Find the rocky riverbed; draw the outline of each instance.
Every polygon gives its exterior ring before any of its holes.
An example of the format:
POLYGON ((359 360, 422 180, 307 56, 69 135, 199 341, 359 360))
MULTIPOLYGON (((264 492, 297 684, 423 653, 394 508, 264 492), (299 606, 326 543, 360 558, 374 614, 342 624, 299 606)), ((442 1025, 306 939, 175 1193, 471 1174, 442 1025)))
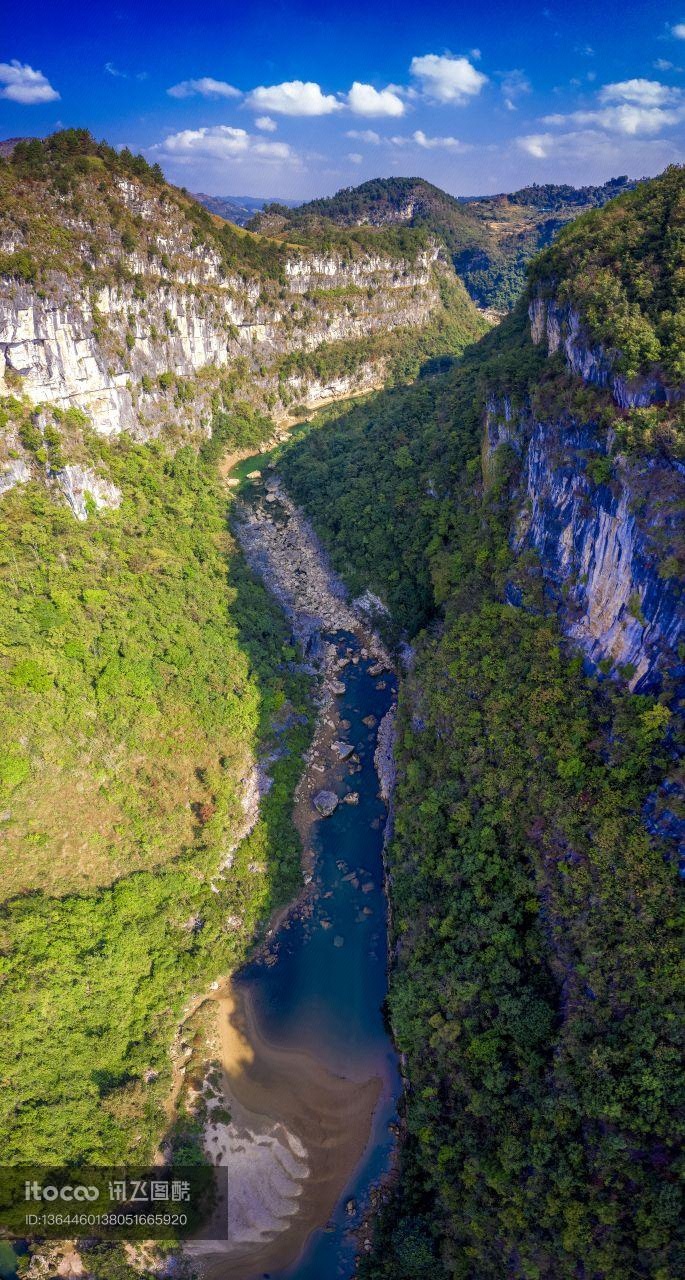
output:
MULTIPOLYGON (((380 677, 394 669, 390 654, 371 622, 372 615, 382 611, 383 605, 369 593, 352 601, 342 581, 332 566, 309 521, 292 501, 274 471, 263 476, 257 472, 247 497, 236 502, 233 526, 248 564, 258 574, 286 614, 309 669, 319 677, 317 726, 312 744, 305 757, 303 775, 296 793, 296 822, 305 850, 305 872, 312 870, 308 864, 308 831, 316 815, 333 812, 336 806, 326 799, 316 803, 317 797, 326 793, 322 776, 335 759, 347 759, 350 754, 336 703, 346 688, 342 678, 346 665, 369 659, 372 663, 370 674, 380 677), (330 636, 343 630, 357 637, 361 645, 358 655, 349 650, 342 655, 330 636)), ((394 780, 393 748, 394 734, 394 705, 379 728, 375 761, 383 800, 389 802, 394 780)))

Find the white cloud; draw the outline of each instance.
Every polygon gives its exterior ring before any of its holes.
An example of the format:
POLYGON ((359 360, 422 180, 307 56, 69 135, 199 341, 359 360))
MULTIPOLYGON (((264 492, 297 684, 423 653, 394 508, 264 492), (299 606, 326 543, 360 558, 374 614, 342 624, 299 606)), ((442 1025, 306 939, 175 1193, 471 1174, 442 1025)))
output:
POLYGON ((588 180, 588 172, 594 173, 592 180, 603 181, 610 172, 657 172, 668 164, 680 160, 680 154, 673 144, 663 139, 649 139, 609 134, 596 129, 581 129, 561 133, 543 132, 521 136, 515 139, 517 148, 536 161, 545 162, 543 172, 560 174, 572 172, 575 165, 579 180, 588 180))
POLYGON ((680 96, 680 90, 666 85, 660 82, 643 78, 635 78, 629 80, 607 84, 599 92, 599 98, 601 102, 628 102, 647 107, 660 106, 677 101, 680 96))
POLYGON ((217 80, 211 77, 203 77, 196 79, 189 79, 181 82, 171 87, 167 90, 168 95, 177 99, 185 99, 197 95, 208 98, 233 99, 241 97, 241 91, 224 81, 217 80))
POLYGON ((359 153, 348 153, 347 160, 356 165, 363 163, 363 156, 359 153))
POLYGON ((405 111, 405 105, 401 98, 393 88, 388 87, 382 90, 377 90, 371 85, 355 81, 352 86, 347 96, 347 102, 349 107, 354 114, 370 117, 401 117, 405 111))
POLYGON ((439 102, 461 105, 480 92, 488 78, 476 69, 466 57, 456 57, 445 55, 426 54, 412 59, 410 70, 412 75, 418 80, 425 95, 439 102))
POLYGON ((685 40, 685 23, 676 23, 671 28, 671 34, 676 38, 685 40))
POLYGON ((383 140, 377 132, 368 128, 367 130, 351 130, 347 131, 345 136, 350 139, 360 141, 372 145, 379 145, 383 140))
POLYGON ((271 86, 260 86, 252 90, 247 97, 247 105, 257 110, 292 116, 306 116, 310 117, 327 115, 342 108, 343 104, 333 95, 324 94, 317 83, 295 80, 271 86))
POLYGON ((249 134, 246 130, 229 126, 220 125, 184 130, 168 136, 151 150, 178 161, 203 160, 230 160, 253 156, 268 161, 295 160, 295 154, 287 144, 279 142, 268 142, 249 134))
POLYGON ((413 141, 419 146, 425 149, 441 149, 465 151, 470 149, 467 145, 461 142, 457 138, 450 136, 428 136, 421 130, 416 130, 412 136, 413 141))
POLYGON ((660 133, 665 128, 680 123, 685 117, 685 104, 675 108, 643 107, 627 103, 603 108, 598 110, 578 111, 565 115, 553 115, 543 118, 543 124, 562 126, 570 123, 586 126, 594 126, 627 136, 647 135, 652 136, 660 133))
MULTIPOLYGON (((110 61, 105 64, 104 71, 113 78, 127 80, 131 78, 132 73, 120 70, 110 61)), ((134 78, 138 81, 143 81, 148 79, 148 73, 145 71, 134 73, 134 78)))
POLYGON ((429 136, 422 130, 416 130, 410 135, 397 135, 381 140, 397 147, 419 146, 423 149, 442 149, 463 152, 471 150, 470 146, 451 136, 429 136))
POLYGON ((538 134, 525 135, 516 139, 517 144, 520 149, 532 157, 541 159, 546 157, 551 154, 558 143, 558 138, 554 135, 550 133, 540 133, 538 134))
POLYGON ((685 119, 685 98, 681 90, 645 78, 638 78, 609 84, 601 89, 597 96, 599 107, 592 109, 575 111, 568 114, 555 114, 543 118, 543 124, 554 126, 575 125, 595 127, 626 136, 653 136, 685 119))
POLYGON ((517 111, 516 99, 521 96, 531 92, 531 84, 524 72, 519 69, 514 69, 502 75, 501 90, 503 95, 505 108, 510 111, 517 111))
POLYGON ((266 115, 264 116, 260 116, 255 119, 255 126, 259 129, 265 132, 276 132, 278 127, 276 123, 270 116, 266 115))
POLYGON ((24 105, 29 105, 52 102, 60 99, 60 94, 55 90, 41 71, 35 70, 27 64, 23 64, 15 59, 8 63, 0 63, 0 98, 24 105))

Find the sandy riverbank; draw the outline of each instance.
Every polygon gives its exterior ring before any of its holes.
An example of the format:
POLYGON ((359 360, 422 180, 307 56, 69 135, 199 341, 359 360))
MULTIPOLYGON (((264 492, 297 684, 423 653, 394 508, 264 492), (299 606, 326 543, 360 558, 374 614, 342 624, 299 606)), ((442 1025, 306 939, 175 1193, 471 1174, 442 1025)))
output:
POLYGON ((231 1112, 231 1123, 212 1126, 213 1157, 228 1168, 228 1204, 219 1205, 216 1220, 225 1225, 226 1241, 195 1242, 188 1250, 210 1280, 251 1280, 288 1265, 298 1257, 312 1231, 326 1223, 364 1150, 383 1081, 377 1075, 363 1081, 333 1074, 308 1051, 271 1044, 261 1034, 245 992, 230 986, 216 997, 221 1062, 224 1074, 224 1099, 231 1112))

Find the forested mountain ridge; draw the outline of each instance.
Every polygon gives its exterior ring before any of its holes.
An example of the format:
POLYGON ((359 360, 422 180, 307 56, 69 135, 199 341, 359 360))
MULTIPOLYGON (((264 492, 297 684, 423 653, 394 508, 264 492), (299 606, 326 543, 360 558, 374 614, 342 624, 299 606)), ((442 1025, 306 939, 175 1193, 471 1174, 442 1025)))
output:
POLYGON ((682 778, 683 383, 673 336, 682 320, 685 172, 673 169, 597 212, 582 215, 534 265, 526 295, 512 314, 449 372, 385 394, 328 420, 285 453, 279 468, 353 586, 367 582, 415 639, 417 657, 401 693, 397 745, 396 833, 387 853, 396 961, 388 1004, 399 1045, 408 1059, 407 1131, 398 1187, 378 1230, 376 1252, 360 1264, 363 1280, 420 1280, 440 1274, 462 1280, 671 1277, 685 1265, 679 1178, 682 1156, 678 1116, 685 1094, 682 1066, 682 952, 678 938, 678 857, 685 833, 682 778))
POLYGON ((552 184, 524 188, 514 193, 464 200, 452 196, 421 178, 392 178, 371 180, 355 188, 345 188, 332 197, 310 201, 293 209, 270 204, 248 225, 275 234, 295 238, 324 233, 328 223, 343 227, 366 226, 382 227, 402 226, 424 228, 445 245, 456 271, 479 306, 509 310, 520 294, 525 281, 525 267, 532 257, 552 240, 562 226, 586 209, 600 206, 635 184, 623 176, 599 186, 579 188, 552 184))

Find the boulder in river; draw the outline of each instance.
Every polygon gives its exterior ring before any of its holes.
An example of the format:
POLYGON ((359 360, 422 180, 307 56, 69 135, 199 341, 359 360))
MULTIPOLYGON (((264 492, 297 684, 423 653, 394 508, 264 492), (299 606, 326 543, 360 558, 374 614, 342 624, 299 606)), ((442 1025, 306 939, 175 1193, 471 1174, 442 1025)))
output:
POLYGON ((332 743, 332 750, 339 759, 344 761, 350 757, 354 752, 354 745, 341 740, 337 740, 332 743))
POLYGON ((314 806, 322 817, 326 817, 330 816, 338 806, 339 802, 338 796, 333 792, 326 790, 322 790, 315 795, 313 799, 314 806))

